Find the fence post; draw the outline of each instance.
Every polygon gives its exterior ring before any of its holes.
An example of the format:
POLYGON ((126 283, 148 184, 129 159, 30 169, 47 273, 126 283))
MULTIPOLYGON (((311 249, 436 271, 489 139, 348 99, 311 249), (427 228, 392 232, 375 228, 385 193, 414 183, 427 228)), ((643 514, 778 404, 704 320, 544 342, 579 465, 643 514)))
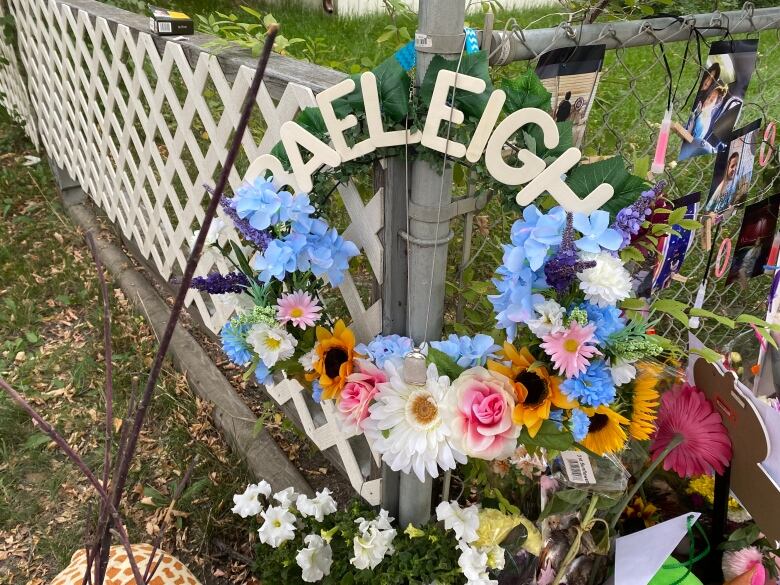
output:
MULTIPOLYGON (((409 256, 408 300, 409 306, 407 333, 417 343, 440 338, 442 328, 448 244, 451 237, 448 217, 438 222, 422 221, 409 216, 409 232, 406 236, 409 256)), ((416 36, 417 56, 416 83, 419 87, 435 54, 439 54, 447 58, 456 58, 461 54, 464 38, 465 2, 449 0, 419 0, 419 22, 416 36)), ((410 201, 419 206, 433 208, 449 205, 451 200, 452 169, 433 166, 424 161, 416 161, 412 167, 410 201)), ((400 526, 425 523, 429 519, 433 481, 429 476, 423 484, 414 475, 401 473, 399 491, 399 516, 400 526)))

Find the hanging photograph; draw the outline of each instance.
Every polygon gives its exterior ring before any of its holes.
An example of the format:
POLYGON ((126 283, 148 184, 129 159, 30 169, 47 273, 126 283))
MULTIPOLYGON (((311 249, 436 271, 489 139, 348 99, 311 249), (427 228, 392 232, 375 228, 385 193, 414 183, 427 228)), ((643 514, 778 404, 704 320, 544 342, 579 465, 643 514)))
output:
MULTIPOLYGON (((678 274, 687 255, 694 242, 693 231, 681 228, 678 224, 672 227, 675 233, 659 239, 659 247, 660 251, 652 277, 651 295, 668 287, 674 274, 678 274)), ((686 208, 684 219, 696 220, 701 199, 701 192, 696 192, 673 201, 673 209, 686 208)))
POLYGON ((600 78, 605 52, 605 45, 595 45, 591 46, 571 47, 555 49, 541 55, 538 62, 536 72, 545 88, 552 94, 551 103, 552 114, 557 122, 571 121, 573 126, 574 145, 579 147, 583 140, 589 115, 600 78))
POLYGON ((742 107, 745 94, 756 64, 758 39, 720 41, 713 43, 708 57, 704 64, 704 70, 693 105, 691 114, 685 126, 693 139, 689 142, 684 140, 679 157, 681 161, 695 156, 714 154, 727 145, 731 134, 738 120, 742 107))
POLYGON ((748 279, 764 274, 764 267, 768 261, 775 237, 780 203, 780 193, 765 200, 747 207, 736 245, 732 262, 726 283, 729 284, 737 280, 746 285, 748 279))
POLYGON ((713 178, 708 199, 705 208, 705 212, 711 212, 720 214, 733 207, 744 203, 752 180, 755 156, 761 141, 759 134, 761 120, 759 119, 746 126, 733 132, 728 147, 718 151, 716 159, 713 178))

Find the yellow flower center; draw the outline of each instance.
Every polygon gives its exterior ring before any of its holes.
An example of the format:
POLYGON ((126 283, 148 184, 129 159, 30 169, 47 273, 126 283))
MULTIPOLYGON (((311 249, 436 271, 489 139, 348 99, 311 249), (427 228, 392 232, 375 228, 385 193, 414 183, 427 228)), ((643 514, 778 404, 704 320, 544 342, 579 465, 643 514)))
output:
POLYGON ((435 421, 438 415, 438 407, 431 397, 425 393, 419 393, 411 397, 408 409, 413 419, 422 426, 426 426, 435 421))
POLYGON ((565 351, 573 353, 577 352, 579 344, 575 339, 568 339, 564 342, 563 347, 565 351))
POLYGON ((281 340, 276 338, 270 337, 268 337, 265 342, 266 347, 271 350, 276 350, 280 348, 281 344, 281 340))
POLYGON ((294 307, 290 312, 290 316, 293 318, 299 318, 304 315, 303 314, 303 310, 299 307, 294 307))
POLYGON ((272 523, 275 528, 278 528, 282 526, 281 521, 277 519, 278 520, 273 520, 273 522, 272 523))

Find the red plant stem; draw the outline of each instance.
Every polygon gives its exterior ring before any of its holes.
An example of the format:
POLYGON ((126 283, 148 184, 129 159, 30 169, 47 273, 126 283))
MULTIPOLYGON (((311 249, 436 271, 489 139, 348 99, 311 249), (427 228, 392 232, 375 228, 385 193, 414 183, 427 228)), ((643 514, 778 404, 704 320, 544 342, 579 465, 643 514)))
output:
POLYGON ((83 459, 65 440, 30 404, 24 397, 13 389, 4 379, 0 376, 0 386, 32 419, 40 429, 52 439, 55 443, 85 476, 95 489, 107 507, 117 533, 127 553, 130 565, 137 583, 143 585, 144 581, 133 555, 128 536, 123 523, 115 507, 111 503, 109 496, 98 479, 86 464, 83 459))
MULTIPOLYGON (((212 220, 217 211, 219 203, 240 150, 243 137, 259 90, 279 26, 274 24, 268 29, 263 50, 256 69, 252 83, 244 99, 240 118, 236 127, 232 142, 210 201, 205 213, 204 219, 185 267, 180 286, 176 295, 167 324, 160 341, 160 345, 152 365, 142 396, 135 414, 132 429, 128 437, 126 448, 118 454, 119 460, 118 472, 113 482, 111 502, 114 507, 119 505, 128 475, 131 461, 137 446, 144 420, 160 375, 165 358, 188 293, 193 275, 199 261, 212 220)), ((104 561, 110 536, 105 526, 97 534, 103 534, 101 546, 104 561)), ((105 561, 101 563, 100 577, 95 585, 102 585, 105 572, 105 561)))

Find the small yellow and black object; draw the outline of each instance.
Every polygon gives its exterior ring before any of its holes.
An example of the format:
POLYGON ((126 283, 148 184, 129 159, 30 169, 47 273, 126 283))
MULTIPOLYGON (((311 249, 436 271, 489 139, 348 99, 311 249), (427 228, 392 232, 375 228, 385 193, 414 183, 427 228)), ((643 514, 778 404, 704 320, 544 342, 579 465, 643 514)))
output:
POLYGON ((151 13, 150 22, 150 28, 152 32, 161 35, 190 35, 194 34, 194 24, 191 18, 183 13, 158 7, 151 5, 147 5, 151 13))

